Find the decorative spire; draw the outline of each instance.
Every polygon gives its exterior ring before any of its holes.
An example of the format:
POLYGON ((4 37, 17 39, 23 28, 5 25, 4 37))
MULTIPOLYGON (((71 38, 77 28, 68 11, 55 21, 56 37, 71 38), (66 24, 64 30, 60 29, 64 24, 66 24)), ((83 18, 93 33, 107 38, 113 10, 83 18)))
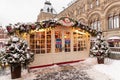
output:
POLYGON ((44 4, 44 8, 40 10, 43 12, 54 14, 56 14, 56 12, 51 3, 50 4, 50 0, 46 0, 44 4))
POLYGON ((50 1, 48 1, 46 0, 45 4, 50 5, 51 5, 50 1))

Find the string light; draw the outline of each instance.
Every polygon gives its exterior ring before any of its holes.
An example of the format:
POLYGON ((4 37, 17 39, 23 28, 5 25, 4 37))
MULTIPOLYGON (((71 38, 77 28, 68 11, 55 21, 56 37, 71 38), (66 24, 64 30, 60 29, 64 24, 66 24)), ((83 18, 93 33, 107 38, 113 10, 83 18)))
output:
POLYGON ((83 32, 78 31, 80 30, 75 30, 76 33, 83 34, 87 34, 83 32))
POLYGON ((85 32, 78 31, 74 31, 81 34, 86 34, 88 32, 90 34, 92 35, 90 36, 96 36, 99 31, 97 31, 93 29, 91 29, 91 28, 76 21, 67 17, 63 17, 58 20, 56 21, 49 20, 40 22, 38 22, 30 24, 19 24, 18 23, 17 28, 13 28, 13 26, 11 25, 9 25, 6 27, 9 35, 14 35, 17 31, 17 34, 20 34, 21 36, 21 33, 26 33, 30 34, 36 32, 44 32, 45 30, 49 30, 47 31, 55 29, 55 27, 57 27, 63 25, 63 24, 58 21, 61 21, 68 18, 69 19, 71 19, 69 20, 75 24, 73 25, 69 25, 72 27, 73 31, 79 28, 80 29, 84 30, 85 32))

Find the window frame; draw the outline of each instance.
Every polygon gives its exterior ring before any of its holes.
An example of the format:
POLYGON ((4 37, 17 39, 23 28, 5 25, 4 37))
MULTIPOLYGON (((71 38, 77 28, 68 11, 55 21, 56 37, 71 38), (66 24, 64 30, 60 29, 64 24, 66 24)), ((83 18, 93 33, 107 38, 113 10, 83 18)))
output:
POLYGON ((115 29, 119 29, 120 27, 120 14, 117 15, 109 16, 108 17, 108 30, 115 29), (110 20, 111 18, 111 22, 110 20))
POLYGON ((100 4, 99 0, 96 0, 96 5, 98 6, 100 4))
POLYGON ((91 28, 96 30, 101 31, 101 27, 100 20, 98 19, 96 20, 94 20, 90 22, 90 24, 91 28))

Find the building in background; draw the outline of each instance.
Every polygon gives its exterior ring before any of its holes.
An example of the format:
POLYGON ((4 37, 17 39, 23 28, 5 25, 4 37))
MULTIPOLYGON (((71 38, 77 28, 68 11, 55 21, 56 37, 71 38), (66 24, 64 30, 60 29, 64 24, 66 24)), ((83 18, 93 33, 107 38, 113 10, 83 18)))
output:
POLYGON ((7 40, 8 39, 7 34, 5 31, 6 30, 1 27, 3 26, 0 26, 0 49, 2 49, 5 45, 5 43, 7 40))
MULTIPOLYGON (((51 28, 45 29, 44 28, 40 30, 35 32, 35 33, 30 35, 30 47, 32 51, 32 52, 36 53, 34 62, 31 65, 31 67, 35 68, 36 67, 40 67, 52 65, 57 64, 73 62, 83 60, 89 57, 90 41, 90 36, 89 34, 84 32, 85 31, 80 29, 74 28, 73 29, 71 24, 71 26, 67 26, 63 25, 62 26, 58 25, 57 24, 55 28, 51 28)), ((87 25, 93 29, 97 30, 98 31, 102 31, 103 33, 104 38, 109 42, 110 47, 120 47, 120 38, 119 40, 120 34, 120 0, 76 0, 71 4, 69 4, 69 6, 61 12, 59 14, 55 14, 54 11, 54 10, 50 2, 48 1, 45 2, 45 5, 38 16, 37 22, 40 22, 46 20, 58 18, 60 21, 60 18, 64 20, 61 21, 64 23, 71 23, 70 19, 72 18, 73 19, 80 22, 82 24, 87 25)), ((93 43, 95 39, 93 38, 93 43)))
POLYGON ((43 9, 41 9, 37 19, 37 22, 43 21, 44 20, 53 19, 56 15, 57 14, 55 10, 50 2, 51 1, 45 1, 43 9))
MULTIPOLYGON (((69 6, 58 14, 57 13, 56 18, 65 17, 66 17, 66 16, 74 19, 81 22, 82 23, 89 26, 94 29, 99 30, 97 31, 102 31, 103 33, 104 38, 109 42, 111 47, 120 47, 120 0, 75 0, 70 4, 69 5, 69 6)), ((42 20, 45 15, 43 16, 38 16, 38 20, 39 22, 41 18, 42 20)), ((91 39, 94 41, 94 38, 91 39)))

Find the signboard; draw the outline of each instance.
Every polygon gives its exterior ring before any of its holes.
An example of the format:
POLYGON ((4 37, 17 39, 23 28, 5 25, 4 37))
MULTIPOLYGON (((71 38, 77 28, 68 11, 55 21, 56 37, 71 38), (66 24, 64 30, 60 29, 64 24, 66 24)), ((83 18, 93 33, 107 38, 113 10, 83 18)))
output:
POLYGON ((67 27, 75 25, 75 21, 67 17, 63 17, 61 18, 60 18, 58 22, 62 25, 65 26, 69 26, 67 27))

